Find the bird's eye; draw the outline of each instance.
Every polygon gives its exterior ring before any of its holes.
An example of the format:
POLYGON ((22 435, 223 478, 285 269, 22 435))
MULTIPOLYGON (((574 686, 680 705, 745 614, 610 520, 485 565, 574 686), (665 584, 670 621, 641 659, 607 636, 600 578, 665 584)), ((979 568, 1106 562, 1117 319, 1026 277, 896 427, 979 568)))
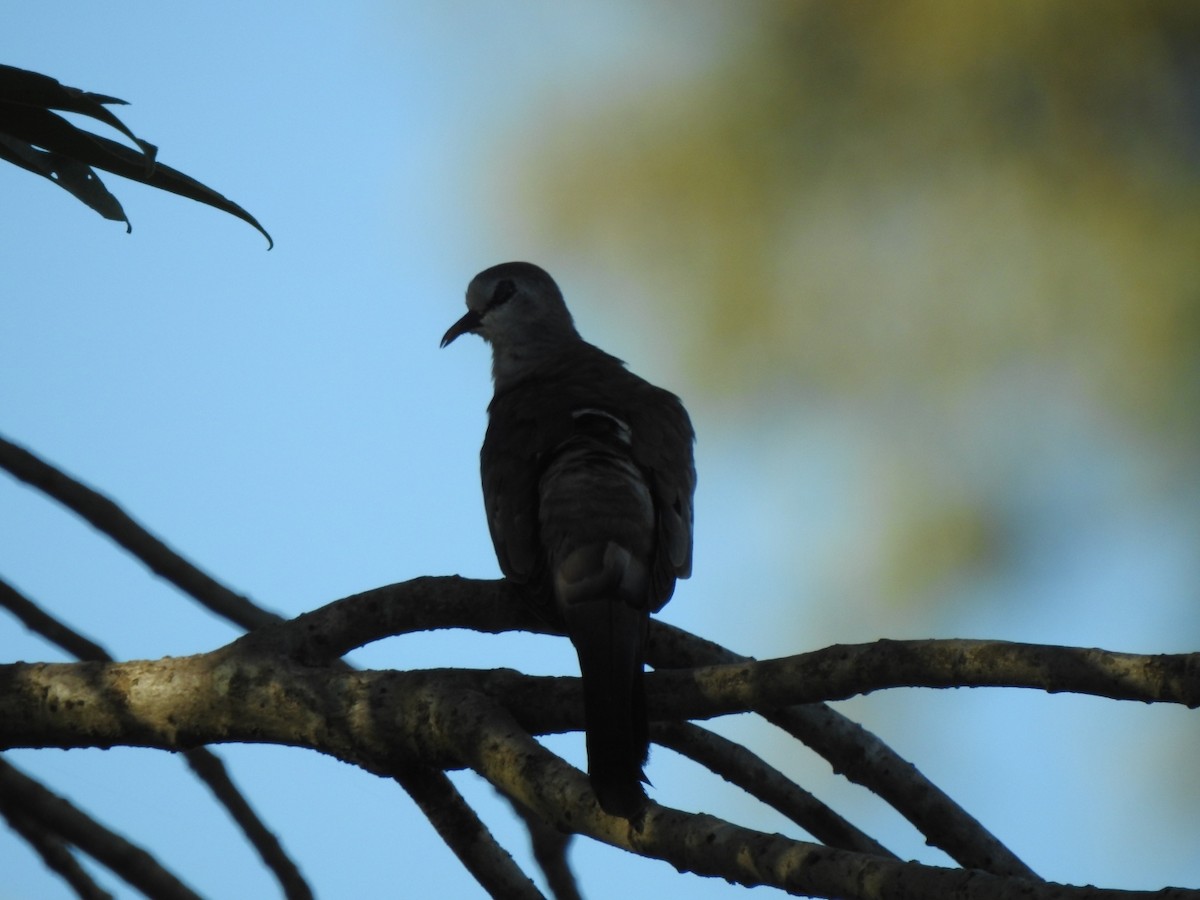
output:
POLYGON ((491 298, 488 305, 488 309, 493 309, 508 301, 516 292, 515 284, 510 279, 503 279, 496 284, 491 298))

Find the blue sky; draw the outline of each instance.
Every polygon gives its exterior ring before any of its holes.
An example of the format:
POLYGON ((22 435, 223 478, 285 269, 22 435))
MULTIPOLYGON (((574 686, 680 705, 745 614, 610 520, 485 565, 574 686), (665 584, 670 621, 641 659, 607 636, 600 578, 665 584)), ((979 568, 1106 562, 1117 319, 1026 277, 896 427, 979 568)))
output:
MULTIPOLYGON (((1019 588, 1024 608, 918 620, 858 597, 834 610, 820 607, 831 560, 872 523, 870 498, 856 496, 858 439, 842 412, 810 409, 803 421, 766 424, 720 410, 606 312, 594 263, 549 255, 522 222, 523 210, 498 207, 509 183, 504 154, 552 128, 535 101, 550 95, 586 104, 626 89, 651 45, 662 77, 696 62, 704 21, 568 4, 426 6, 361 2, 274 7, 220 2, 171 10, 140 1, 109 8, 45 1, 6 15, 0 60, 131 101, 118 112, 139 136, 160 145, 160 158, 245 205, 274 235, 274 251, 244 223, 181 199, 108 178, 135 226, 131 236, 30 174, 0 167, 7 292, 0 335, 0 431, 110 496, 189 559, 264 606, 289 616, 367 588, 426 574, 497 575, 480 504, 476 459, 490 390, 486 348, 475 340, 437 350, 472 274, 495 262, 522 257, 546 265, 565 287, 581 332, 689 401, 700 437, 696 578, 681 587, 663 618, 759 657, 878 637, 1003 637, 1150 651, 1186 650, 1189 635, 1172 628, 1193 545, 1178 539, 1170 503, 1146 510, 1123 506, 1127 449, 1106 438, 1090 462, 1106 468, 1072 488, 1070 447, 1046 466, 1046 490, 1065 492, 1058 516, 1026 517, 1030 542, 1069 531, 1074 552, 1048 560, 1031 551, 1021 582, 965 585, 967 592, 1000 594, 1019 588)), ((1194 832, 1170 817, 1173 793, 1197 790, 1194 774, 1135 779, 1130 771, 1168 761, 1145 746, 1196 735, 1188 711, 992 691, 898 692, 844 703, 1049 878, 1123 888, 1200 883, 1194 832)), ((399 788, 313 753, 265 746, 221 749, 240 784, 324 898, 480 893, 399 788)), ((63 511, 7 478, 0 480, 0 570, 16 586, 123 659, 204 652, 236 635, 63 511)), ((274 885, 180 760, 159 752, 13 752, 11 759, 154 853, 205 896, 270 896, 274 885)), ((574 656, 562 640, 448 634, 387 641, 354 655, 364 666, 511 665, 535 672, 574 673, 574 656)), ((945 863, 890 813, 757 722, 722 723, 904 856, 945 863)), ((742 889, 676 874, 669 866, 580 841, 572 857, 590 895, 736 896, 742 889)), ((648 772, 663 803, 725 814, 753 827, 794 833, 794 828, 658 750, 648 772)), ((24 846, 0 833, 0 900, 70 896, 24 846)), ((522 831, 488 786, 463 773, 454 777, 520 863, 529 861, 522 831)), ((60 655, 11 621, 0 620, 0 658, 46 661, 60 655)), ((578 735, 549 742, 581 763, 578 735)), ((1107 433, 1104 422, 1083 421, 1082 441, 1107 433)))

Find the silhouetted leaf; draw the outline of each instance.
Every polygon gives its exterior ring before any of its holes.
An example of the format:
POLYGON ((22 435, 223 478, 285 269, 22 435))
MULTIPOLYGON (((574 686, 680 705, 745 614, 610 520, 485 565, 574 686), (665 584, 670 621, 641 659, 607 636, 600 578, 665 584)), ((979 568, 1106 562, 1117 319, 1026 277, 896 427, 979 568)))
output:
POLYGON ((132 228, 119 202, 89 166, 56 153, 35 148, 23 141, 0 133, 0 158, 54 181, 58 185, 107 219, 125 222, 129 232, 132 228))
POLYGON ((142 167, 140 155, 121 144, 99 136, 92 136, 101 146, 104 158, 88 160, 93 166, 205 204, 240 218, 255 228, 268 240, 269 248, 273 246, 273 240, 256 218, 243 208, 210 188, 187 175, 161 163, 156 163, 148 172, 142 167))
POLYGON ((154 146, 139 140, 126 125, 101 104, 128 105, 126 101, 108 96, 84 91, 63 85, 53 78, 26 70, 0 64, 0 101, 47 109, 55 109, 83 114, 97 119, 126 135, 129 139, 143 149, 152 160, 155 153, 154 146))
POLYGON ((122 100, 65 86, 50 77, 0 64, 0 158, 51 180, 106 218, 130 224, 120 204, 91 168, 98 168, 192 199, 235 216, 256 228, 274 246, 270 235, 246 210, 195 179, 156 161, 157 147, 140 139, 102 104, 125 104, 122 100), (81 129, 51 110, 60 110, 85 115, 107 124, 132 140, 137 149, 81 129))

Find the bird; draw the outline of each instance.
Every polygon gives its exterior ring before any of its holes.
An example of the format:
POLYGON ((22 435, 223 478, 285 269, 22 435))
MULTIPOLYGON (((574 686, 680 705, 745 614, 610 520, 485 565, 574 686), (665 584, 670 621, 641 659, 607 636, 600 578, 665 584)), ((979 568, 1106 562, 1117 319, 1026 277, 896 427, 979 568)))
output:
POLYGON ((640 822, 649 802, 643 786, 649 739, 643 678, 649 618, 671 599, 677 579, 690 577, 693 556, 694 430, 680 398, 630 372, 621 361, 581 338, 557 284, 545 270, 529 262, 507 262, 487 268, 472 279, 466 291, 467 312, 442 336, 443 349, 463 334, 477 334, 491 346, 494 390, 480 456, 483 495, 490 534, 502 573, 540 607, 556 616, 576 650, 583 685, 585 733, 590 785, 604 813, 640 822))

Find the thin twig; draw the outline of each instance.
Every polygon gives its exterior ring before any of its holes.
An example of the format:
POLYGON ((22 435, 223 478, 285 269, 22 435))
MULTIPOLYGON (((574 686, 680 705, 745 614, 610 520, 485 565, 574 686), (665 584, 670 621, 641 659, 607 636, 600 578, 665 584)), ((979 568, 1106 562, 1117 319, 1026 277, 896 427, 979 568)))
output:
POLYGON ((263 861, 275 876, 288 900, 313 900, 313 892, 296 865, 284 850, 275 834, 269 830, 231 779, 221 758, 206 748, 197 748, 185 752, 185 757, 192 770, 210 789, 248 839, 263 861))
POLYGON ((706 729, 684 722, 654 723, 651 730, 652 740, 695 761, 785 815, 820 841, 830 846, 861 853, 896 858, 891 852, 746 748, 706 729))
POLYGON ((11 828, 25 840, 39 855, 48 868, 60 876, 82 900, 113 900, 112 895, 101 887, 81 865, 68 846, 59 836, 19 811, 0 802, 0 816, 4 817, 11 828))
POLYGON ((425 768, 410 770, 400 766, 394 777, 413 799, 448 846, 480 884, 491 896, 524 900, 545 900, 544 896, 498 842, 443 772, 425 768))
POLYGON ((51 616, 5 581, 0 578, 0 607, 6 608, 28 628, 80 660, 111 660, 111 656, 98 644, 51 616))
POLYGON ((572 833, 563 831, 546 821, 541 815, 518 801, 505 797, 525 824, 530 836, 531 846, 534 857, 545 877, 554 900, 582 900, 577 881, 567 858, 567 853, 574 837, 572 833))
POLYGON ((264 610, 245 597, 229 589, 174 551, 121 509, 115 502, 42 460, 29 451, 0 437, 0 465, 14 476, 51 497, 87 521, 145 564, 153 572, 176 586, 211 611, 248 630, 282 620, 281 616, 264 610))
POLYGON ((5 761, 0 760, 0 804, 7 808, 17 808, 26 816, 94 858, 135 888, 156 900, 200 900, 199 896, 160 864, 151 854, 95 821, 64 798, 52 793, 5 761))

